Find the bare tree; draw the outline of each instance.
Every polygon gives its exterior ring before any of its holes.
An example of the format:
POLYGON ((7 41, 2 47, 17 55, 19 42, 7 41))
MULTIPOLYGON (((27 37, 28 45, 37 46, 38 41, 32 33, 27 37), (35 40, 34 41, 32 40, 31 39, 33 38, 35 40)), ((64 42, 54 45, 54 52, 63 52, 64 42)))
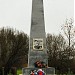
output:
POLYGON ((62 29, 64 32, 64 33, 66 36, 68 40, 68 45, 69 47, 72 46, 73 43, 71 42, 74 42, 75 31, 75 27, 73 25, 73 19, 69 18, 71 19, 66 19, 65 24, 62 25, 62 29))
POLYGON ((47 34, 47 46, 49 57, 49 65, 55 67, 57 67, 58 63, 57 65, 58 59, 62 59, 62 53, 65 48, 65 41, 62 35, 60 33, 58 36, 49 34, 47 34), (55 63, 55 61, 56 61, 56 62, 55 63))
POLYGON ((28 38, 27 34, 26 34, 22 32, 12 30, 14 29, 8 28, 6 29, 4 28, 0 30, 0 44, 1 54, 0 63, 0 67, 4 67, 5 73, 5 75, 7 75, 7 72, 9 72, 10 68, 14 66, 17 67, 17 66, 22 67, 20 65, 24 63, 27 63, 28 51, 28 47, 29 41, 28 43, 28 38), (25 60, 24 61, 24 62, 21 61, 25 60))
POLYGON ((75 52, 73 47, 74 47, 75 40, 74 42, 75 38, 75 28, 73 24, 74 24, 73 19, 71 17, 70 19, 66 19, 66 21, 64 25, 63 23, 62 29, 64 32, 64 33, 66 36, 68 40, 68 46, 66 47, 66 51, 68 55, 67 54, 68 58, 69 62, 68 60, 68 67, 70 71, 71 65, 71 63, 74 56, 73 52, 75 52))

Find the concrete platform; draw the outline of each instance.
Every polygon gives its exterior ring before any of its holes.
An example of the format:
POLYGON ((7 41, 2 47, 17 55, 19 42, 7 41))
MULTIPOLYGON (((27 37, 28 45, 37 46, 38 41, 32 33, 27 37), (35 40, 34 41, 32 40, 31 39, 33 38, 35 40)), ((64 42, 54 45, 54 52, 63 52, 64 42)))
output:
MULTIPOLYGON (((55 68, 51 67, 47 68, 41 68, 45 73, 45 75, 55 75, 55 68)), ((22 74, 25 75, 30 75, 31 71, 34 70, 38 71, 39 68, 22 68, 22 74)))

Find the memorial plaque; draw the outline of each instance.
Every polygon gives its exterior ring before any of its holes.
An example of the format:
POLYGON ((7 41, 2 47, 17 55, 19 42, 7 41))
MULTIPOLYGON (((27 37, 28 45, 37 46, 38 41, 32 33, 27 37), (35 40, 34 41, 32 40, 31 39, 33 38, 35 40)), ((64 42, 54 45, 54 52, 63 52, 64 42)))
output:
POLYGON ((43 39, 33 39, 33 50, 43 50, 43 39))

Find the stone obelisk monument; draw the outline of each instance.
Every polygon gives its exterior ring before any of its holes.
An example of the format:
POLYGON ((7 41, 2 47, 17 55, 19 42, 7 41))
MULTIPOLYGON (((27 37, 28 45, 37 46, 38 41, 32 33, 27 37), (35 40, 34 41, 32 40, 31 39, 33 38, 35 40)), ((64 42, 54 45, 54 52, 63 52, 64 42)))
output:
MULTIPOLYGON (((46 64, 47 66, 48 64, 48 58, 47 54, 46 39, 45 27, 44 16, 43 1, 44 0, 32 0, 32 8, 31 23, 31 27, 30 34, 29 45, 28 60, 28 67, 27 68, 23 68, 23 75, 30 75, 31 70, 37 70, 40 68, 38 67, 35 66, 35 62, 38 62, 36 61, 40 62, 40 61, 46 64)), ((53 74, 52 75, 55 73, 55 69, 51 67, 45 68, 47 67, 40 67, 46 74, 47 75, 53 74)))
POLYGON ((32 7, 32 13, 31 24, 30 37, 30 44, 29 48, 30 46, 29 52, 28 63, 28 67, 34 67, 34 64, 35 62, 40 60, 48 64, 47 53, 46 40, 45 28, 44 17, 43 4, 43 0, 32 0, 32 4, 33 2, 32 7))

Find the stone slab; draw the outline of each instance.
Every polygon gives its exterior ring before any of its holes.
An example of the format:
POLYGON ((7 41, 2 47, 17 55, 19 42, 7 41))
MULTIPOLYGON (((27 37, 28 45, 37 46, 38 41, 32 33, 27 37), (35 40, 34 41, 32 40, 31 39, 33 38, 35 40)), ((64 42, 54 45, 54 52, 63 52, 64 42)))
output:
MULTIPOLYGON (((45 75, 55 75, 55 68, 51 67, 47 68, 42 68, 42 69, 45 73, 45 75)), ((22 74, 25 75, 30 75, 30 73, 32 70, 36 70, 36 71, 40 68, 22 68, 22 74)))

